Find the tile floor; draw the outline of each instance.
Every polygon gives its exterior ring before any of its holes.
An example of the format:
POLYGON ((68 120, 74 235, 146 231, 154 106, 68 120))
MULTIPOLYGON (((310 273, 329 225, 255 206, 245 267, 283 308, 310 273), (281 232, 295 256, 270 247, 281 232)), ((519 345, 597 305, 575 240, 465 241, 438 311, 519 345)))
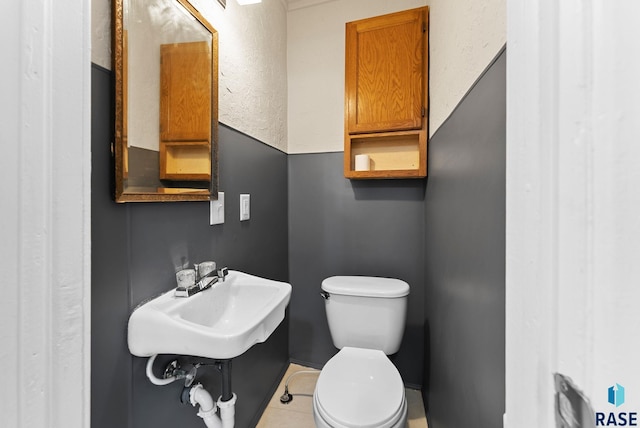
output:
MULTIPOLYGON (((287 404, 281 404, 280 397, 283 393, 286 380, 290 374, 303 370, 314 370, 297 364, 291 364, 284 376, 277 390, 269 403, 256 428, 315 428, 312 411, 312 401, 317 375, 313 374, 299 374, 289 382, 289 393, 293 396, 293 400, 287 404)), ((406 389, 408 404, 408 413, 407 428, 428 428, 423 406, 421 392, 413 389, 406 389)))

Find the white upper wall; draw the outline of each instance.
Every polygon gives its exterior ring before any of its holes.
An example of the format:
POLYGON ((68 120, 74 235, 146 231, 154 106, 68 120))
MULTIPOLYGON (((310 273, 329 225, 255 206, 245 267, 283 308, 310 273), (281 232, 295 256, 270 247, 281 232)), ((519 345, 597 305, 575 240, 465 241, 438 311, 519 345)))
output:
POLYGON ((345 22, 428 5, 430 6, 429 52, 430 136, 437 130, 506 42, 506 11, 505 0, 486 0, 479 2, 472 0, 397 0, 393 2, 386 0, 290 0, 287 31, 289 91, 288 102, 288 153, 334 152, 343 150, 345 33, 345 22))
MULTIPOLYGON (((343 150, 344 73, 344 28, 346 22, 426 5, 430 5, 430 136, 437 130, 506 42, 506 0, 394 0, 289 0, 289 12, 285 6, 285 0, 265 0, 260 4, 239 7, 235 0, 227 0, 226 10, 213 0, 191 0, 194 4, 219 32, 220 54, 220 84, 219 121, 288 153, 334 152, 343 150)), ((92 0, 92 61, 106 68, 111 68, 111 0, 92 0)))
MULTIPOLYGON (((286 30, 287 15, 284 0, 265 0, 260 4, 239 6, 235 0, 228 0, 225 9, 216 0, 191 0, 191 2, 214 27, 219 33, 219 121, 283 151, 287 148, 286 122, 287 117, 286 30)), ((106 68, 111 69, 111 0, 92 0, 92 62, 106 68)))
POLYGON ((429 0, 430 10, 430 54, 429 58, 430 74, 430 135, 432 135, 448 117, 481 74, 489 65, 506 42, 506 0, 429 0))

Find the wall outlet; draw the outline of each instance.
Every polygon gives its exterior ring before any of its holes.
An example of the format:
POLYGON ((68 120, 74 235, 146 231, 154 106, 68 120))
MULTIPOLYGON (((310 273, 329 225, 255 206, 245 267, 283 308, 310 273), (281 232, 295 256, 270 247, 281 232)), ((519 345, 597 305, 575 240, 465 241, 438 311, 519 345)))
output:
POLYGON ((249 220, 250 218, 250 194, 240 194, 240 220, 242 221, 249 220))

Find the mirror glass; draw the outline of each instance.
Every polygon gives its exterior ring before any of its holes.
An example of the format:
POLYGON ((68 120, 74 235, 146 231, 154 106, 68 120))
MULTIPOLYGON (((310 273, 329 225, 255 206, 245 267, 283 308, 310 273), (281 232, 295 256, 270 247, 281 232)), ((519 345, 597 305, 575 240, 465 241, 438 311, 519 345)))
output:
POLYGON ((205 200, 217 197, 217 130, 218 44, 216 31, 187 0, 114 0, 114 69, 116 74, 115 121, 115 192, 117 202, 142 201, 205 200))

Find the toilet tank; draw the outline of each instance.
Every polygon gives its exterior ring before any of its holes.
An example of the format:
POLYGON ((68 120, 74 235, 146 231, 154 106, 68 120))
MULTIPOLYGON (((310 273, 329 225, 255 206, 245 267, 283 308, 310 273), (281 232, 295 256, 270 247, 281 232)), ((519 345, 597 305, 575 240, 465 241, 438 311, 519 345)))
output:
POLYGON ((397 352, 401 343, 405 326, 409 285, 402 280, 389 278, 357 276, 334 276, 324 280, 321 286, 325 300, 326 313, 330 331, 334 345, 341 350, 344 346, 351 347, 382 350, 387 355, 397 352))

